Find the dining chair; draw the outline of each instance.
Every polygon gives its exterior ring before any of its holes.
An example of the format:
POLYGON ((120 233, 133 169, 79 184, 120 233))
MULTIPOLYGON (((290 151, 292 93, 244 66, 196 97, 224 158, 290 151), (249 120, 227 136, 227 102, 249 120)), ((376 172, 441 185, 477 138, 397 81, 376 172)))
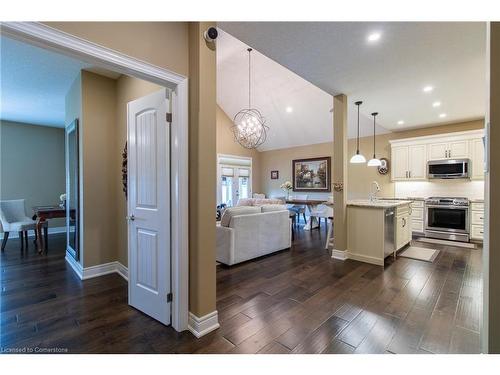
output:
MULTIPOLYGON (((307 223, 306 214, 305 215, 306 210, 306 206, 303 204, 295 204, 287 209, 293 211, 297 214, 298 218, 297 221, 301 220, 299 219, 301 214, 304 220, 304 223, 307 223)), ((294 194, 293 199, 298 200, 303 200, 301 201, 307 200, 308 196, 307 194, 298 194, 300 195, 295 195, 294 194)))
MULTIPOLYGON (((35 244, 37 240, 36 227, 36 221, 32 219, 26 214, 25 203, 25 199, 17 199, 15 200, 4 200, 0 201, 0 221, 4 234, 4 235, 1 247, 1 251, 4 251, 10 232, 18 232, 21 244, 21 250, 23 250, 24 246, 28 247, 28 231, 32 229, 35 233, 35 244)), ((45 227, 48 223, 44 223, 45 227)))

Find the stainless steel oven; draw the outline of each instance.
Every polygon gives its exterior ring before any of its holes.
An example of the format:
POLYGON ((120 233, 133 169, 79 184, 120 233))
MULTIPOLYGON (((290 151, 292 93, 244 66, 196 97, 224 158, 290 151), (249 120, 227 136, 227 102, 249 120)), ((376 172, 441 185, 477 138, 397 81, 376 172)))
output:
POLYGON ((456 198, 434 197, 426 200, 425 205, 426 212, 425 219, 425 235, 428 237, 469 242, 469 200, 466 198, 456 198))

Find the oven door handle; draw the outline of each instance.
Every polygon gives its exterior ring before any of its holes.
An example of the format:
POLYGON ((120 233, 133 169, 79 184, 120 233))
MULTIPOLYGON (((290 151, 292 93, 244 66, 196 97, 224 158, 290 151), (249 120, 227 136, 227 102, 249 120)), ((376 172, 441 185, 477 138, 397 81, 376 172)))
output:
POLYGON ((469 208, 469 206, 451 206, 435 205, 431 205, 425 204, 426 208, 436 208, 451 209, 468 210, 469 208))

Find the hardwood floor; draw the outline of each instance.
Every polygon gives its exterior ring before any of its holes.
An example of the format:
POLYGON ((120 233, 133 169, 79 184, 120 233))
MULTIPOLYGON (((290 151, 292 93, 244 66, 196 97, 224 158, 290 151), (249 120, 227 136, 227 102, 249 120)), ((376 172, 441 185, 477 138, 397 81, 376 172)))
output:
POLYGON ((419 243, 419 246, 436 248, 442 250, 434 264, 403 258, 389 260, 386 269, 350 260, 344 262, 331 259, 322 246, 326 237, 326 232, 297 230, 292 249, 232 267, 217 266, 217 305, 221 328, 197 340, 189 332, 177 333, 127 305, 127 282, 116 274, 80 281, 64 260, 64 235, 54 235, 51 239, 51 248, 47 256, 38 256, 31 242, 29 251, 20 254, 18 240, 10 240, 5 252, 1 254, 0 277, 1 286, 0 305, 1 316, 0 345, 3 349, 20 348, 31 350, 54 348, 59 352, 82 353, 395 353, 479 353, 479 332, 482 303, 481 250, 419 243))

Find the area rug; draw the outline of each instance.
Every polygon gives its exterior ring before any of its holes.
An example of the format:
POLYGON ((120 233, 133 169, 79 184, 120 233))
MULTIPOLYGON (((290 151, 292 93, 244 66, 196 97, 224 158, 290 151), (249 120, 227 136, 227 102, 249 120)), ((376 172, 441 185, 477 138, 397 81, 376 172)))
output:
POLYGON ((470 243, 454 241, 438 239, 422 237, 417 239, 416 240, 416 241, 430 243, 438 244, 447 245, 466 248, 476 248, 476 246, 474 243, 470 243))
POLYGON ((403 257, 430 262, 432 263, 438 255, 440 251, 438 250, 432 249, 413 246, 410 246, 401 253, 398 256, 403 257))

